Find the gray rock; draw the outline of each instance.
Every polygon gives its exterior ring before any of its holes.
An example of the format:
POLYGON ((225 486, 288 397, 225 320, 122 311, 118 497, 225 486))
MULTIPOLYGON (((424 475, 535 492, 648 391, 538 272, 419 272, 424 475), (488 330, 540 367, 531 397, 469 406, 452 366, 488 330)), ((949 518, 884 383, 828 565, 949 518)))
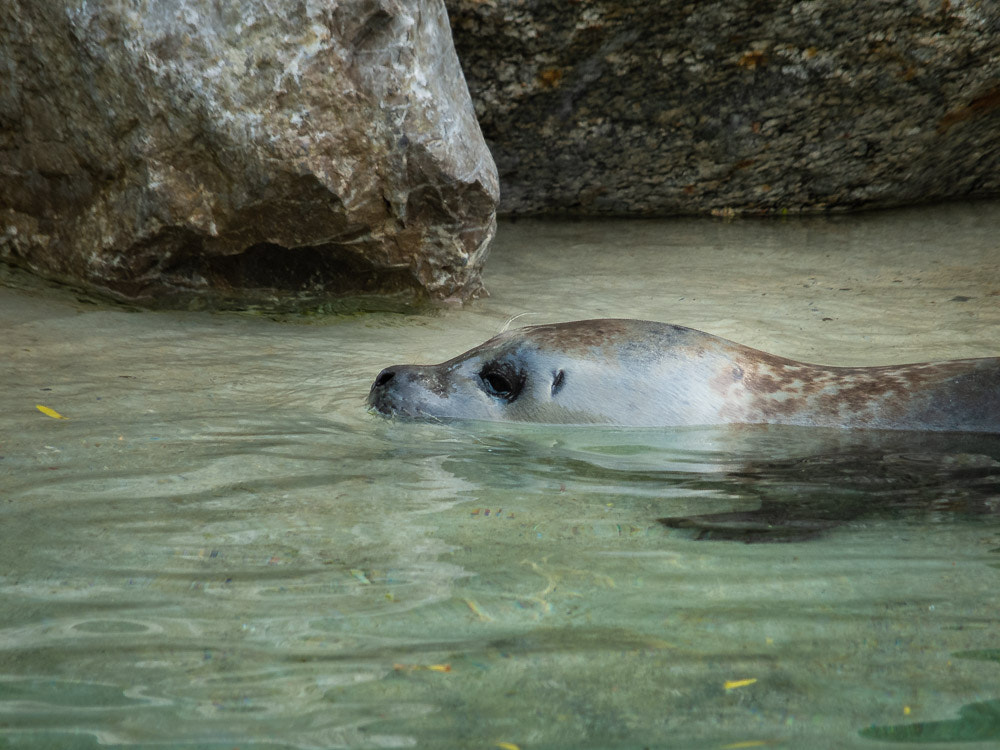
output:
POLYGON ((498 189, 495 167, 481 137, 440 0, 299 1, 117 0, 7 0, 0 10, 0 257, 50 278, 102 291, 118 298, 154 304, 185 304, 202 298, 222 305, 310 303, 343 295, 398 292, 404 297, 468 298, 481 291, 480 272, 494 230, 498 189))
POLYGON ((796 212, 893 205, 948 198, 1000 194, 1000 4, 973 0, 865 0, 854 2, 709 0, 700 3, 584 0, 448 0, 456 44, 484 133, 497 162, 503 186, 501 213, 647 214, 796 212))

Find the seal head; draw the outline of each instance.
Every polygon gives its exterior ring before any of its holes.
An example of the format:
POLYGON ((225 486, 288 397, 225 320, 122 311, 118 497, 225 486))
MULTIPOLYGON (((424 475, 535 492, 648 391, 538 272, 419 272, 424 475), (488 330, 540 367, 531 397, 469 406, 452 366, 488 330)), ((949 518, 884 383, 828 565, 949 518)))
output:
POLYGON ((380 414, 413 418, 450 418, 553 423, 618 423, 624 410, 640 408, 644 400, 653 397, 642 384, 644 368, 661 357, 663 351, 684 336, 685 329, 655 324, 647 330, 630 321, 584 321, 559 325, 536 326, 505 332, 466 353, 435 366, 402 365, 387 368, 378 375, 369 395, 369 404, 380 414))

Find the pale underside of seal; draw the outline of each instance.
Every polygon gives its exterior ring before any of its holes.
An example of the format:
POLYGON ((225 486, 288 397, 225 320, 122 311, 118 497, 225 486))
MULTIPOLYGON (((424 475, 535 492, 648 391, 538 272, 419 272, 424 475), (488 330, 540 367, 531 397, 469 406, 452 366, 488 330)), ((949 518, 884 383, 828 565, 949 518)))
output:
POLYGON ((852 428, 981 432, 1000 433, 1000 357, 869 367, 835 367, 803 363, 756 350, 710 334, 680 326, 638 320, 604 319, 535 326, 504 332, 460 356, 437 365, 403 365, 386 368, 376 378, 367 401, 381 415, 415 419, 472 419, 496 421, 635 426, 680 426, 740 424, 778 424, 852 428))

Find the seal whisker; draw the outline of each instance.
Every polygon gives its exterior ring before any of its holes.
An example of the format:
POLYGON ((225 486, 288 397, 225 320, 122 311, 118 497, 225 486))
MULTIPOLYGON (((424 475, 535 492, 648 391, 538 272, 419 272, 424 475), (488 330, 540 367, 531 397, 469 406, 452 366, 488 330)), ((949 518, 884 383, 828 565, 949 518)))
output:
POLYGON ((479 444, 485 445, 485 441, 483 440, 473 432, 453 420, 449 421, 421 410, 419 410, 416 415, 421 419, 430 423, 448 427, 462 434, 464 438, 479 444))
POLYGON ((497 333, 499 334, 506 332, 514 321, 526 316, 536 315, 539 313, 527 312, 522 312, 522 313, 509 317, 497 333))

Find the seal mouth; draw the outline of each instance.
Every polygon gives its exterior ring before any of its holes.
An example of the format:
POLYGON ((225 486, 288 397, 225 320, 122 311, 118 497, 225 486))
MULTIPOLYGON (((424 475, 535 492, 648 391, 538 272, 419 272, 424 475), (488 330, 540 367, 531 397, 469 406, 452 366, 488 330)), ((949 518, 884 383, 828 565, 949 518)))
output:
POLYGON ((392 401, 383 384, 376 380, 372 386, 366 400, 368 413, 373 413, 383 417, 395 417, 398 413, 398 409, 392 401))
POLYGON ((434 407, 436 401, 448 397, 444 383, 433 366, 394 365, 384 369, 375 377, 366 400, 369 410, 384 417, 434 421, 442 419, 434 407))
POLYGON ((392 410, 379 403, 373 403, 369 400, 367 411, 370 414, 379 416, 385 418, 391 418, 395 416, 395 412, 392 410))
POLYGON ((412 421, 443 422, 447 419, 430 414, 398 407, 391 399, 381 394, 371 393, 367 400, 367 413, 383 418, 395 420, 412 421))
POLYGON ((398 367, 387 367, 380 371, 373 382, 366 400, 368 405, 368 412, 373 412, 385 417, 396 417, 400 412, 398 399, 394 397, 394 391, 399 390, 395 387, 400 382, 396 376, 398 367))
POLYGON ((427 419, 433 419, 433 417, 415 410, 408 405, 398 391, 388 384, 392 377, 384 378, 381 373, 371 388, 366 400, 368 412, 384 418, 395 419, 410 419, 414 420, 427 419))

